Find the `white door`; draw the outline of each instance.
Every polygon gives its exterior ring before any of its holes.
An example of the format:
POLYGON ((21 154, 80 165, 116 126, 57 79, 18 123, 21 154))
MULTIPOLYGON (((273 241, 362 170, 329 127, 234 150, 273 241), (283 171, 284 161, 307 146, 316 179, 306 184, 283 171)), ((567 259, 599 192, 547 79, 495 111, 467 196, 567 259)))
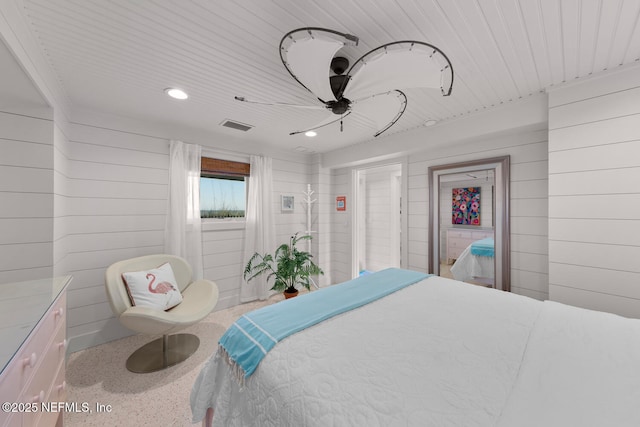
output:
POLYGON ((358 170, 355 175, 356 183, 355 241, 354 264, 357 270, 355 275, 361 275, 391 267, 401 267, 401 181, 402 165, 396 164, 378 167, 358 170))

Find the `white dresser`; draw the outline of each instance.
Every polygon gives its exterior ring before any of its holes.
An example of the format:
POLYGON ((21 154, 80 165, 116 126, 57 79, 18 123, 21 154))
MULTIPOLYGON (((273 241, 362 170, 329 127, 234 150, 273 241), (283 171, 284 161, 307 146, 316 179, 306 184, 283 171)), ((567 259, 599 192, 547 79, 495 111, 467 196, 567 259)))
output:
POLYGON ((48 405, 47 402, 64 402, 66 398, 65 367, 66 339, 66 290, 72 276, 53 278, 6 284, 0 284, 0 366, 2 370, 0 374, 0 402, 3 406, 0 412, 0 427, 33 426, 53 426, 62 424, 62 413, 56 410, 55 405, 48 405))
POLYGON ((482 229, 480 230, 474 229, 448 228, 446 232, 446 244, 447 264, 453 264, 460 255, 472 242, 493 236, 494 234, 493 229, 482 229))

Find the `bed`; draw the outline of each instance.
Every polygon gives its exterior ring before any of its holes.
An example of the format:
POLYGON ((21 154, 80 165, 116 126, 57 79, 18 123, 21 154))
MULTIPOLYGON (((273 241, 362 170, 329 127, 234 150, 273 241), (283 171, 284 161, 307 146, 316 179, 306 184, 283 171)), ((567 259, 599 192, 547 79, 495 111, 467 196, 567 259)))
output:
POLYGON ((494 258, 495 254, 493 237, 473 241, 460 255, 451 268, 451 272, 454 279, 467 282, 472 281, 493 286, 495 275, 495 265, 494 258))
MULTIPOLYGON (((431 275, 363 305, 333 316, 280 340, 264 357, 250 376, 238 377, 239 371, 221 348, 207 361, 198 376, 191 392, 192 422, 211 421, 214 426, 320 426, 342 425, 393 426, 639 426, 640 419, 640 321, 530 298, 431 275)), ((381 273, 376 273, 275 304, 289 309, 327 291, 354 282, 361 288, 367 288, 369 279, 381 273)))

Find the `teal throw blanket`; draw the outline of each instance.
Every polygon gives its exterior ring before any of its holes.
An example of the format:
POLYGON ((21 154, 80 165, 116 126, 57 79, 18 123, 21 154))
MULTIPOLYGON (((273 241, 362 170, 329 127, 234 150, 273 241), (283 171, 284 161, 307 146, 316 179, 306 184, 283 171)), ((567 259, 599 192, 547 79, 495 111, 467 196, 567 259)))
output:
POLYGON ((476 241, 471 244, 471 255, 490 257, 494 257, 494 238, 490 237, 480 240, 476 241))
POLYGON ((364 305, 425 279, 431 275, 414 271, 390 268, 336 285, 267 306, 244 315, 229 328, 219 341, 219 345, 241 381, 252 374, 266 354, 281 340, 293 334, 334 316, 364 305))

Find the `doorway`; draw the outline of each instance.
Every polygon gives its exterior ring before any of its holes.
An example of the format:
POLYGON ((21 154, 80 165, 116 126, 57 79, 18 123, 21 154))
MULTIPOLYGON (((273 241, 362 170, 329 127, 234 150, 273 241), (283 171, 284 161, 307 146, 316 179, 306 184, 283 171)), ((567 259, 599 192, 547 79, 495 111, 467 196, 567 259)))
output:
POLYGON ((402 164, 392 164, 388 165, 356 170, 354 178, 356 203, 354 215, 354 277, 364 275, 392 267, 400 268, 402 261, 402 211, 402 164))

